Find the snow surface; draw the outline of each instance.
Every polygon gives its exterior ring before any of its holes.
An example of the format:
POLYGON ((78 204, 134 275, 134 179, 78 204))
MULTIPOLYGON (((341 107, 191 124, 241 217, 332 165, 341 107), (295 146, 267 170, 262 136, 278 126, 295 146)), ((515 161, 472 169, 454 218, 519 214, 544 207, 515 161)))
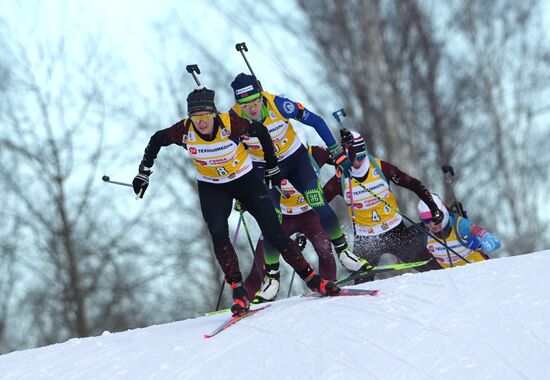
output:
POLYGON ((23 351, 15 352, 0 356, 0 376, 1 380, 42 379, 74 379, 83 380, 102 379, 225 379, 239 377, 251 379, 550 379, 550 284, 548 280, 550 268, 550 251, 488 261, 451 269, 418 274, 407 274, 354 287, 382 290, 377 297, 366 296, 311 299, 296 297, 274 302, 271 307, 243 320, 208 341, 202 335, 215 329, 228 315, 217 315, 82 339, 72 339, 64 343, 23 351))

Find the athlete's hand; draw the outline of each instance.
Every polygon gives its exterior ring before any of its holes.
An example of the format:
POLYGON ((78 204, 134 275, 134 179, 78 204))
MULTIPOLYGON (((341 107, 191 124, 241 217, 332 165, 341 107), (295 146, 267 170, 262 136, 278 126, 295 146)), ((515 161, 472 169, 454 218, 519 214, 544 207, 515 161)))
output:
POLYGON ((149 177, 152 173, 151 169, 143 166, 143 164, 140 164, 139 169, 139 173, 135 177, 132 183, 133 188, 136 195, 136 200, 137 197, 142 198, 148 186, 149 182, 149 177))
POLYGON ((265 170, 264 176, 265 182, 268 188, 276 187, 280 188, 282 179, 282 177, 280 169, 276 163, 274 166, 267 166, 265 170))
POLYGON ((475 235, 474 234, 470 234, 467 239, 466 242, 466 247, 470 249, 471 250, 477 250, 481 245, 480 239, 475 235))

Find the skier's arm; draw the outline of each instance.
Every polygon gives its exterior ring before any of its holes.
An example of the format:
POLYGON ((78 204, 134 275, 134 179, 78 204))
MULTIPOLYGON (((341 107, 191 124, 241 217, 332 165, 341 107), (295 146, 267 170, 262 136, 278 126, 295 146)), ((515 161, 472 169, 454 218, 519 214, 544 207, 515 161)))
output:
POLYGON ((431 195, 430 191, 417 179, 400 170, 399 168, 385 161, 381 161, 381 170, 388 179, 397 185, 408 189, 414 192, 420 199, 426 203, 430 210, 437 210, 438 208, 431 195))
POLYGON ((158 131, 151 137, 147 146, 144 152, 143 158, 140 165, 146 168, 151 168, 161 148, 172 144, 183 145, 184 119, 168 128, 158 131))
POLYGON ((283 97, 275 96, 274 102, 282 116, 288 119, 292 118, 314 128, 329 149, 329 150, 334 151, 338 150, 337 144, 325 121, 321 117, 305 108, 302 104, 293 101, 283 97))
POLYGON ((461 236, 465 236, 470 239, 476 238, 479 242, 480 249, 485 253, 490 253, 500 248, 501 244, 499 240, 493 235, 478 225, 472 224, 469 220, 465 218, 461 218, 458 226, 459 232, 461 236))
POLYGON ((263 124, 256 121, 250 121, 233 114, 231 114, 231 137, 239 138, 244 134, 249 136, 258 138, 264 153, 264 159, 266 162, 266 167, 273 167, 277 165, 278 160, 275 153, 273 142, 267 128, 263 124))
POLYGON ((334 163, 331 163, 331 157, 329 151, 325 148, 317 146, 311 146, 311 153, 315 161, 320 168, 325 164, 330 164, 334 165, 334 163))
POLYGON ((323 191, 325 199, 327 203, 331 201, 338 195, 342 196, 342 189, 341 185, 340 180, 337 176, 333 176, 323 187, 323 191))

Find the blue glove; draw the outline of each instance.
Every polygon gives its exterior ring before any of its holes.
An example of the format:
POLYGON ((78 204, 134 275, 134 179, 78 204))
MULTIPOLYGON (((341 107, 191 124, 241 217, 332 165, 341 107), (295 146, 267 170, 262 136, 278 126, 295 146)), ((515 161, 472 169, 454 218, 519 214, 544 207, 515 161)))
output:
POLYGON ((476 250, 480 247, 481 243, 479 238, 475 235, 474 234, 470 234, 467 239, 466 242, 466 247, 470 249, 471 250, 476 250))

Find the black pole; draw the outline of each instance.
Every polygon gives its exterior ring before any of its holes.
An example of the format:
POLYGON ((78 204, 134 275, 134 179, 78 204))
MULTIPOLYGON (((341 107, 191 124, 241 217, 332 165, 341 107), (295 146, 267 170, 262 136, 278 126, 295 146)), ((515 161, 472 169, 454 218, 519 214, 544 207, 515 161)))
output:
POLYGON ((198 78, 198 74, 200 74, 201 73, 199 68, 197 64, 190 64, 192 65, 187 65, 186 68, 187 72, 191 74, 193 77, 197 85, 197 86, 201 86, 201 84, 198 78))
POLYGON ((456 197, 455 193, 451 184, 455 175, 454 168, 450 165, 442 165, 442 170, 445 176, 445 182, 448 184, 455 203, 457 207, 458 214, 462 217, 464 217, 461 205, 458 201, 456 197))

